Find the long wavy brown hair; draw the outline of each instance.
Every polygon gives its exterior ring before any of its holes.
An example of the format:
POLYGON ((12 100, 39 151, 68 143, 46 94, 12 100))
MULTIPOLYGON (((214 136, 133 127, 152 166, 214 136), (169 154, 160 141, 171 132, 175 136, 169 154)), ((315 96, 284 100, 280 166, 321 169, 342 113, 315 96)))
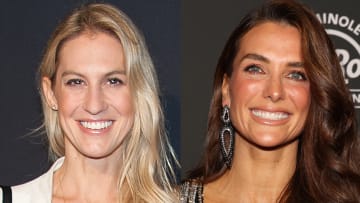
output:
POLYGON ((305 126, 300 136, 296 171, 277 201, 282 202, 360 202, 360 161, 359 138, 357 132, 357 126, 356 115, 353 103, 343 77, 343 73, 332 43, 321 24, 311 10, 301 3, 291 0, 274 0, 265 2, 262 7, 247 14, 233 32, 227 42, 219 59, 214 76, 213 95, 210 107, 207 134, 203 158, 198 167, 190 172, 190 178, 202 177, 205 184, 211 182, 221 176, 227 170, 222 157, 218 138, 221 125, 220 117, 222 106, 222 98, 221 89, 224 74, 231 77, 234 58, 241 44, 242 37, 253 28, 261 23, 268 22, 284 23, 297 28, 301 35, 301 40, 304 65, 310 84, 311 105, 305 126))

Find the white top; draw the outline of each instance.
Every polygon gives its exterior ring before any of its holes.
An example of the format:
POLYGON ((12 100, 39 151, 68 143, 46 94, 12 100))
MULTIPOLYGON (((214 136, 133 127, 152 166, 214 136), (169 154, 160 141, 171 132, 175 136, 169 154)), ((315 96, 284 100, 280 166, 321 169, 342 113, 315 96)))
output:
MULTIPOLYGON (((15 203, 51 203, 52 197, 53 179, 53 175, 55 171, 61 167, 64 161, 64 157, 57 159, 48 171, 37 178, 33 180, 23 184, 11 187, 12 193, 12 202, 15 203)), ((2 191, 1 190, 0 197, 0 202, 2 202, 2 191)))

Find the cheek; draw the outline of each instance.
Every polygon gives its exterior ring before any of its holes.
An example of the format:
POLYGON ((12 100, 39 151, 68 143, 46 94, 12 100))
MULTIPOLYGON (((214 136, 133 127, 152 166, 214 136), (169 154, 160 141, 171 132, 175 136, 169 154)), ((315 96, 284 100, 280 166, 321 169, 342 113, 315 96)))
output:
POLYGON ((64 90, 59 90, 55 92, 59 110, 59 114, 69 114, 75 110, 81 103, 82 99, 81 100, 82 94, 76 93, 68 92, 64 90))
POLYGON ((133 114, 134 110, 133 102, 132 100, 132 96, 130 93, 130 91, 120 91, 122 92, 113 93, 109 93, 108 96, 108 100, 111 105, 120 113, 130 115, 128 114, 133 114))
POLYGON ((261 92, 262 87, 262 83, 258 81, 250 80, 242 78, 237 78, 231 83, 230 84, 230 96, 232 101, 236 104, 242 103, 246 103, 252 99, 254 97, 261 92))
POLYGON ((311 101, 310 90, 307 84, 303 86, 293 86, 289 88, 288 93, 293 103, 298 110, 305 113, 307 115, 310 105, 311 101))

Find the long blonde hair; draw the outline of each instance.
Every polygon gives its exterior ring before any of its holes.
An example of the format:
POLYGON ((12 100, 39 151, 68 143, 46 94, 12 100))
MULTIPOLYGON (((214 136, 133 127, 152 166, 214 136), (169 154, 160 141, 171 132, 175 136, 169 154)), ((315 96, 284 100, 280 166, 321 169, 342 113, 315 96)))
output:
MULTIPOLYGON (((96 3, 83 6, 75 10, 57 26, 49 41, 40 65, 39 74, 39 78, 47 77, 50 78, 53 85, 57 70, 58 62, 58 54, 62 46, 66 41, 83 33, 90 31, 107 33, 119 40, 123 46, 126 63, 126 73, 129 79, 129 84, 132 94, 135 109, 134 124, 129 134, 124 141, 121 147, 124 162, 121 169, 121 174, 119 182, 119 195, 122 200, 128 202, 176 202, 176 196, 172 186, 175 181, 175 177, 172 163, 177 163, 172 149, 168 141, 164 128, 164 118, 159 97, 158 83, 156 73, 143 38, 135 26, 125 14, 113 6, 106 4, 94 4, 96 3)), ((58 116, 56 111, 54 111, 47 105, 41 85, 39 85, 44 117, 43 126, 46 132, 49 143, 49 154, 53 160, 64 155, 64 136, 58 121, 58 116)))

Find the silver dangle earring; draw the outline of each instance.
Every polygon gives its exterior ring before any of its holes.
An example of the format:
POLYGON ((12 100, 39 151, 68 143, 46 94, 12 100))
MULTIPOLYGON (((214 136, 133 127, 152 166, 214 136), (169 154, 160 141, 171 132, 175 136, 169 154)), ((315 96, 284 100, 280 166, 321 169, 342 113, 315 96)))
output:
POLYGON ((224 161, 224 162, 228 169, 232 168, 231 167, 233 157, 234 145, 234 130, 231 123, 230 116, 230 110, 228 106, 227 105, 223 107, 222 112, 221 119, 223 123, 223 126, 220 131, 219 135, 219 139, 220 147, 224 161), (225 137, 229 136, 228 137, 228 138, 225 137))

